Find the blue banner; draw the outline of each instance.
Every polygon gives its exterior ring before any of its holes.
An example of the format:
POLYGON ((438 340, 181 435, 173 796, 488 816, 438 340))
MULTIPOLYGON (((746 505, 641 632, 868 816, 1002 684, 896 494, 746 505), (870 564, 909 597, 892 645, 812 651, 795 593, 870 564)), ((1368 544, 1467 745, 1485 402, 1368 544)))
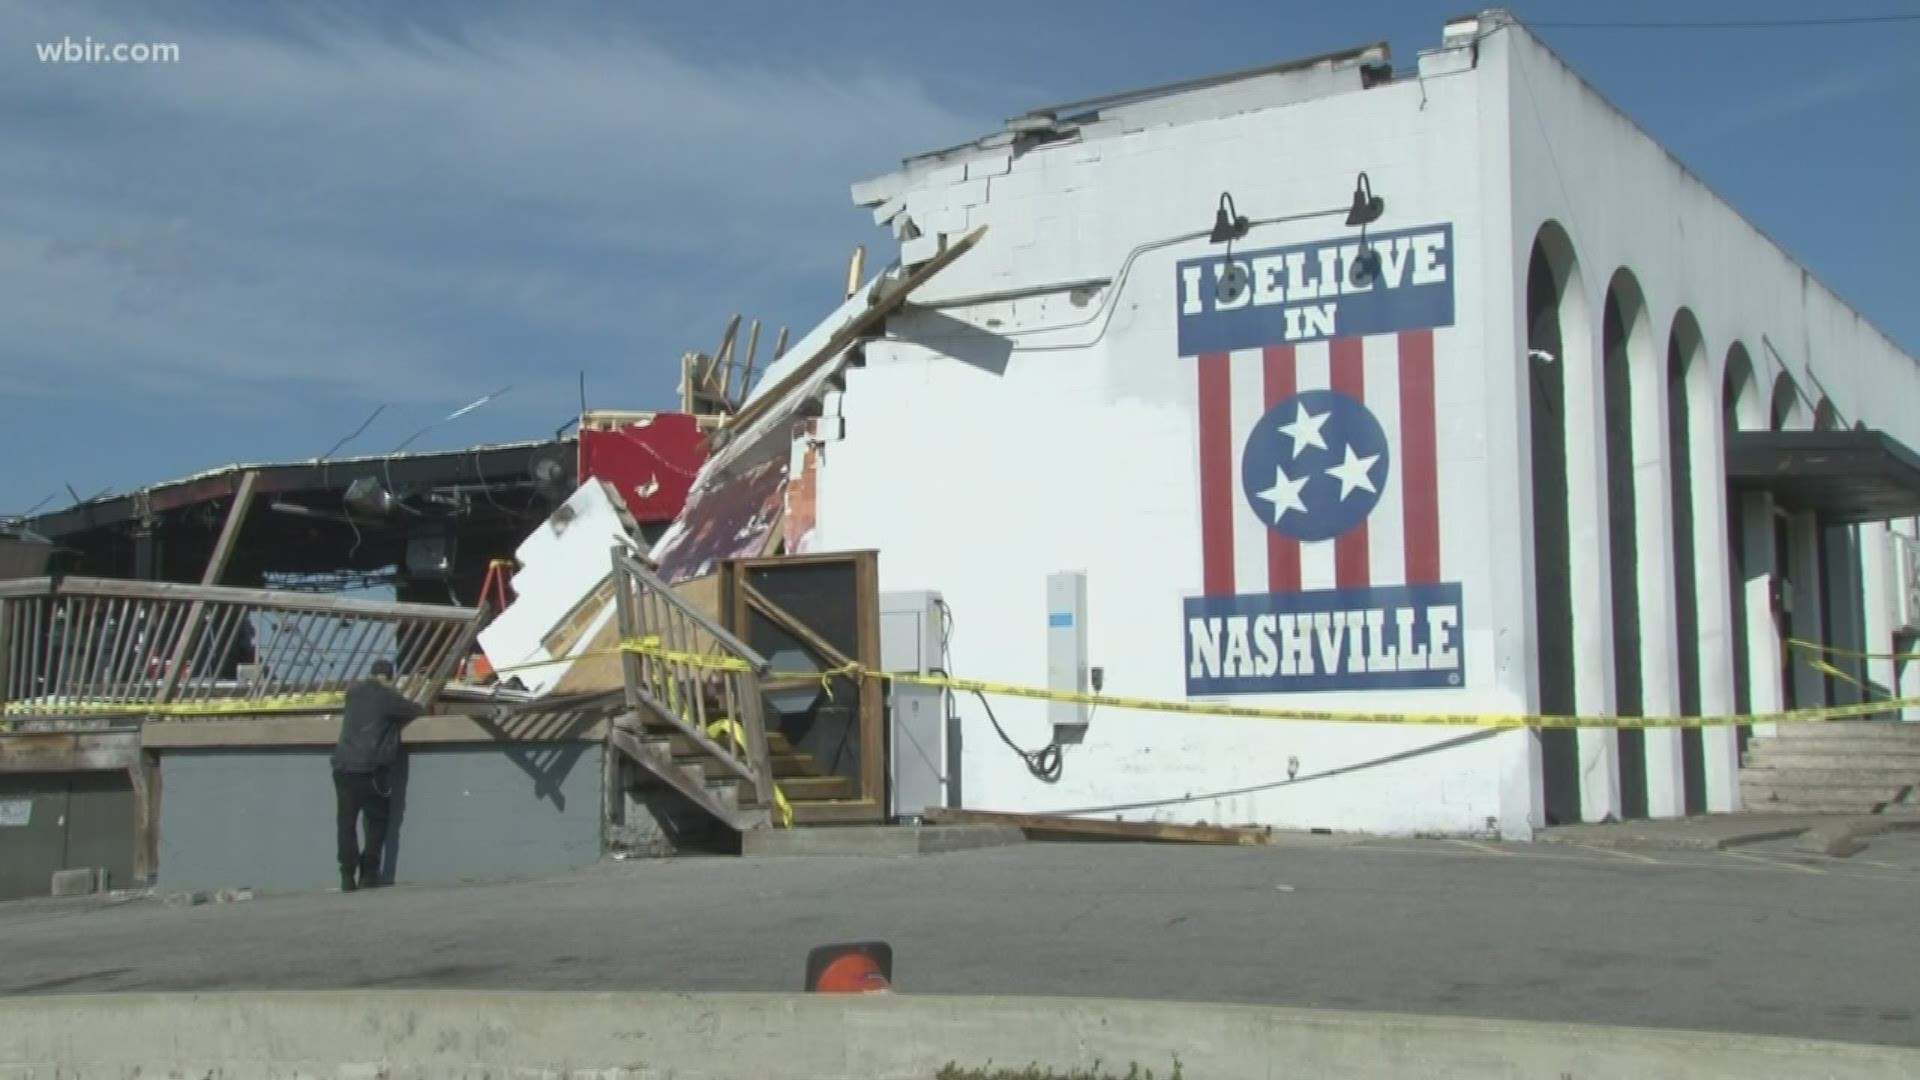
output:
POLYGON ((1189 697, 1360 690, 1443 688, 1462 686, 1464 666, 1460 585, 1454 582, 1422 585, 1190 598, 1185 601, 1187 668, 1186 690, 1189 697))
POLYGON ((1226 251, 1177 263, 1179 353, 1184 356, 1448 326, 1454 321, 1454 250, 1451 224, 1368 235, 1368 245, 1379 259, 1376 277, 1356 286, 1351 270, 1361 249, 1358 234, 1313 243, 1231 253, 1232 275, 1226 251))

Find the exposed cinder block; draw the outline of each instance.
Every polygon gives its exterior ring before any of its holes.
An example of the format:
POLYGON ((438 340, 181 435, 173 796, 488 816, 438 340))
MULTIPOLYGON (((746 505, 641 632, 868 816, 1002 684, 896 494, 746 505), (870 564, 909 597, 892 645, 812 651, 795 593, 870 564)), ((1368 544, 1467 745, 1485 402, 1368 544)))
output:
POLYGON ((933 235, 942 233, 957 234, 964 234, 970 227, 970 212, 963 208, 954 208, 929 214, 920 223, 920 227, 926 234, 933 235))
POLYGON ((874 209, 873 216, 876 225, 885 224, 906 210, 906 203, 903 198, 896 196, 887 200, 874 209))
POLYGON ((901 241, 901 261, 903 266, 912 266, 929 260, 938 255, 941 249, 940 234, 929 234, 914 239, 901 241))
POLYGON ((939 188, 963 182, 967 177, 967 165, 963 163, 930 170, 920 182, 920 186, 928 188, 939 188))
POLYGON ((872 206, 882 203, 899 195, 905 190, 905 177, 897 172, 880 177, 854 183, 850 189, 852 201, 856 206, 872 206))
POLYGON ((51 895, 55 897, 72 897, 90 895, 101 890, 105 872, 96 868, 78 868, 56 871, 51 876, 51 895))
POLYGON ((1010 171, 1012 163, 1012 152, 1002 152, 968 162, 966 169, 966 176, 968 180, 987 178, 1004 175, 1010 171))
POLYGON ((983 178, 964 181, 947 188, 946 197, 949 208, 962 208, 983 204, 988 200, 989 181, 983 178))

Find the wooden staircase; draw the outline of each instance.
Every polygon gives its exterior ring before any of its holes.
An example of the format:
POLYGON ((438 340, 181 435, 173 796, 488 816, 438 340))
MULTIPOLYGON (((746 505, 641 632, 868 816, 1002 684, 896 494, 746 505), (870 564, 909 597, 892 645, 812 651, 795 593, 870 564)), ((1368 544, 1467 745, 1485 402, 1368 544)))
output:
POLYGON ((814 799, 849 785, 843 778, 822 776, 810 755, 796 754, 784 739, 771 739, 765 730, 762 680, 769 670, 767 661, 681 596, 624 548, 614 550, 615 599, 621 641, 641 641, 664 652, 626 651, 621 655, 627 710, 614 724, 609 736, 612 747, 709 815, 739 832, 785 823, 787 799, 800 795, 814 799))

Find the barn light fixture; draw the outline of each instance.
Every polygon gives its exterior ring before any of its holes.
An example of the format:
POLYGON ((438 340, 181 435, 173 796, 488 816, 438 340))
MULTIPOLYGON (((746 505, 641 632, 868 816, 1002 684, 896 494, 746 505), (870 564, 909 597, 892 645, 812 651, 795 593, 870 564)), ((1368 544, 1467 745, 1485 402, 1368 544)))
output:
POLYGON ((1346 219, 1346 225, 1363 227, 1378 220, 1384 212, 1384 199, 1372 193, 1369 176, 1364 172, 1358 174, 1351 208, 1346 219))
POLYGON ((1352 285, 1358 288, 1368 287, 1379 275, 1380 257, 1367 241, 1366 226, 1378 220, 1384 212, 1384 199, 1374 194, 1371 188, 1370 179, 1364 171, 1357 176, 1352 205, 1345 220, 1347 225, 1360 227, 1360 247, 1350 264, 1348 275, 1352 285))
POLYGON ((1209 239, 1211 243, 1228 243, 1246 236, 1251 226, 1250 220, 1243 215, 1239 215, 1230 193, 1222 192, 1215 220, 1209 239))

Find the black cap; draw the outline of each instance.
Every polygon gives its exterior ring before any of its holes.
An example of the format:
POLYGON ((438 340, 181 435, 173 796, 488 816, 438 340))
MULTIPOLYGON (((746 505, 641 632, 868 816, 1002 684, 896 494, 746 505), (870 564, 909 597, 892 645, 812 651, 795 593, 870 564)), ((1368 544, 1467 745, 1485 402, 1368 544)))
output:
POLYGON ((394 667, 392 661, 385 659, 378 659, 373 662, 370 673, 375 677, 382 677, 391 678, 394 673, 394 667))

